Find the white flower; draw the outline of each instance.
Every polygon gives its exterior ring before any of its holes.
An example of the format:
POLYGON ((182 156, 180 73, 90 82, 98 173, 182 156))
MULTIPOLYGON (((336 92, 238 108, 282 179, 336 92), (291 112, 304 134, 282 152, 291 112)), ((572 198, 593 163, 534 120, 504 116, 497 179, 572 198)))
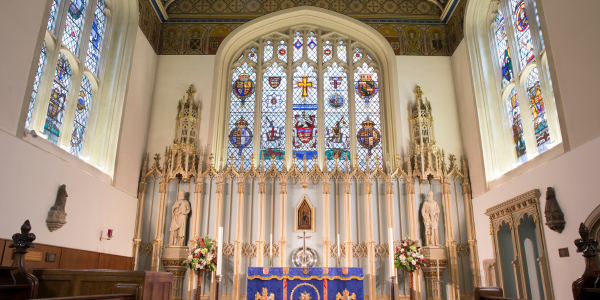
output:
POLYGON ((418 261, 414 260, 411 262, 413 265, 416 265, 416 262, 418 261))
POLYGON ((214 254, 213 253, 209 253, 207 256, 207 260, 209 261, 213 259, 212 258, 214 257, 214 254))
POLYGON ((187 258, 187 260, 191 261, 193 258, 192 254, 191 256, 190 254, 187 258))
POLYGON ((403 255, 399 255, 401 256, 399 257, 401 261, 405 261, 406 259, 407 258, 403 255))
POLYGON ((196 265, 195 269, 196 267, 196 269, 200 269, 200 265, 196 265))
POLYGON ((201 250, 202 249, 197 249, 193 252, 196 254, 200 252, 201 250))
POLYGON ((410 256, 415 257, 418 255, 416 253, 411 253, 413 254, 410 256))

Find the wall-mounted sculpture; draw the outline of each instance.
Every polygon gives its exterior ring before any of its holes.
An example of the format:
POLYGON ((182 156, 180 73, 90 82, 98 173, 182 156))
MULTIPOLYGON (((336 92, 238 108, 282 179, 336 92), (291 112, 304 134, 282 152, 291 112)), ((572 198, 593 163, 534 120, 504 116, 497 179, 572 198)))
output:
POLYGON ((190 210, 190 206, 189 202, 185 198, 185 191, 179 191, 178 197, 172 208, 172 216, 170 228, 170 238, 169 245, 178 246, 184 246, 185 242, 185 237, 187 225, 187 221, 190 210))
POLYGON ((51 208, 48 213, 47 219, 46 221, 48 229, 52 232, 61 228, 66 223, 66 215, 65 208, 68 195, 66 189, 66 185, 64 184, 59 187, 55 203, 51 208))
POLYGON ((554 189, 548 186, 546 196, 545 212, 546 224, 551 230, 561 233, 564 229, 566 223, 564 219, 564 214, 561 209, 556 199, 554 189))
POLYGON ((439 246, 439 234, 438 230, 439 226, 439 218, 440 210, 439 206, 437 202, 433 200, 434 194, 432 190, 427 193, 427 200, 423 203, 422 214, 423 219, 426 229, 425 235, 426 239, 425 246, 439 246))

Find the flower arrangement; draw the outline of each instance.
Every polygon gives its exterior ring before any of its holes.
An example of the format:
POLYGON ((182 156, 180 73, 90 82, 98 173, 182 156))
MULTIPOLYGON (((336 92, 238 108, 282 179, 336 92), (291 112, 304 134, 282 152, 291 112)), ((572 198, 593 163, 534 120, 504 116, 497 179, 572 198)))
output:
POLYGON ((195 271, 206 271, 212 272, 216 269, 217 257, 217 247, 210 238, 207 236, 203 238, 196 237, 192 242, 188 251, 188 258, 184 261, 186 268, 195 271))
POLYGON ((424 266, 428 266, 429 264, 428 260, 424 258, 423 248, 419 246, 419 242, 411 240, 407 237, 403 240, 401 240, 399 246, 395 248, 394 260, 394 264, 397 269, 403 269, 410 272, 420 269, 424 266))

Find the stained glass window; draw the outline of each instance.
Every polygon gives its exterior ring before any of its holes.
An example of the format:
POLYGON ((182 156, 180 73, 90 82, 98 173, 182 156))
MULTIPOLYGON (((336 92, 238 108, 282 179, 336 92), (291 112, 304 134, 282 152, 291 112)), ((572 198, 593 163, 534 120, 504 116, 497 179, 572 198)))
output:
POLYGON ((507 84, 513 80, 513 73, 512 62, 510 54, 510 50, 508 46, 506 29, 505 28, 504 18, 500 9, 494 21, 495 26, 494 31, 494 35, 496 43, 497 53, 500 64, 502 68, 502 88, 504 88, 507 84))
POLYGON ((299 60, 303 57, 303 39, 299 32, 296 32, 296 34, 293 41, 293 62, 297 62, 299 60))
POLYGON ((534 127, 538 150, 539 153, 542 153, 548 149, 547 145, 551 142, 547 120, 546 112, 540 85, 538 69, 534 68, 529 75, 527 79, 527 91, 530 98, 530 107, 532 114, 532 122, 534 127))
POLYGON ((53 0, 53 2, 51 8, 50 14, 47 25, 47 29, 51 31, 53 31, 56 22, 56 18, 58 9, 59 0, 53 0))
POLYGON ((314 62, 317 62, 317 38, 314 32, 310 32, 307 39, 307 50, 308 58, 314 62))
POLYGON ((292 137, 293 151, 293 155, 296 156, 298 167, 302 166, 302 158, 308 159, 308 167, 312 168, 313 162, 312 158, 317 155, 317 108, 318 104, 317 97, 317 75, 313 67, 304 62, 300 66, 296 67, 293 77, 293 128, 294 136, 292 137))
POLYGON ((333 48, 329 40, 327 40, 326 42, 325 40, 325 45, 323 47, 323 62, 326 62, 333 58, 332 57, 333 48))
POLYGON ((94 19, 92 26, 92 29, 87 52, 86 63, 86 67, 92 72, 96 74, 98 69, 99 56, 102 44, 106 23, 106 16, 104 11, 105 7, 104 0, 98 0, 95 10, 94 19))
POLYGON ((344 160, 348 160, 351 158, 350 151, 350 127, 348 97, 348 85, 347 74, 343 67, 338 66, 338 64, 334 62, 331 66, 327 67, 323 77, 324 91, 324 115, 325 137, 325 156, 327 159, 327 167, 331 170, 334 166, 336 158, 340 160, 338 165, 341 169, 345 168, 344 160))
POLYGON ((248 54, 248 58, 252 61, 256 63, 257 62, 258 54, 256 53, 256 49, 254 48, 252 48, 248 54))
POLYGON ((276 166, 278 170, 282 169, 285 150, 286 107, 287 78, 286 69, 275 62, 271 66, 267 66, 263 76, 262 106, 261 133, 261 157, 266 158, 265 167, 269 168, 271 164, 271 159, 275 157, 276 166))
POLYGON ((531 34, 526 11, 524 0, 511 0, 512 8, 511 12, 513 21, 515 28, 520 59, 521 67, 524 68, 528 63, 534 59, 534 50, 532 41, 531 34))
POLYGON ((69 92, 70 86, 71 68, 68 60, 64 54, 60 52, 58 63, 55 72, 54 80, 46 119, 44 127, 44 134, 48 135, 48 140, 55 144, 57 144, 64 115, 67 103, 67 93, 69 92))
POLYGON ((267 45, 264 47, 264 51, 263 62, 266 62, 270 60, 273 56, 273 46, 271 43, 271 41, 267 41, 267 45))
POLYGON ((371 156, 371 167, 375 166, 373 160, 379 156, 380 167, 382 167, 383 157, 381 142, 381 125, 378 86, 378 76, 373 67, 369 67, 365 61, 362 66, 358 66, 357 70, 354 74, 355 90, 356 134, 357 132, 357 154, 359 161, 358 167, 363 171, 366 167, 365 161, 367 156, 371 156))
POLYGON ((254 136, 253 130, 254 126, 255 96, 255 91, 256 75, 255 68, 247 63, 244 63, 234 70, 232 78, 232 86, 230 114, 227 159, 233 155, 236 169, 240 168, 240 157, 244 156, 244 169, 246 170, 250 166, 252 151, 252 143, 254 136))
POLYGON ((355 48, 353 56, 353 63, 355 63, 360 60, 362 59, 363 55, 360 50, 359 48, 355 48))
POLYGON ((87 118, 88 118, 92 100, 92 90, 91 85, 87 77, 84 74, 83 78, 76 108, 73 132, 72 133, 70 144, 71 144, 70 152, 75 156, 79 157, 83 144, 84 137, 85 131, 87 127, 87 118))
POLYGON ((544 49, 545 47, 544 40, 542 34, 541 26, 538 12, 537 8, 536 3, 535 1, 532 1, 535 12, 536 21, 538 26, 538 32, 540 39, 541 44, 541 48, 544 49))
POLYGON ((63 33, 62 41, 67 48, 73 53, 76 54, 79 46, 81 32, 83 29, 83 25, 85 18, 86 4, 86 0, 72 0, 68 8, 67 17, 64 34, 63 33))
POLYGON ((513 135, 513 141, 515 145, 515 151, 516 157, 519 162, 525 162, 527 159, 526 152, 526 148, 523 131, 519 106, 517 91, 516 87, 512 89, 512 90, 507 101, 508 116, 513 135))
POLYGON ((287 45, 284 43, 286 42, 282 40, 281 42, 280 40, 280 44, 278 47, 278 58, 284 62, 287 62, 287 45))
POLYGON ((42 77, 43 73, 42 73, 45 62, 47 48, 46 50, 46 44, 44 43, 41 51, 34 81, 33 89, 28 109, 26 120, 25 128, 29 128, 31 121, 33 110, 38 93, 40 84, 42 77))
POLYGON ((346 48, 347 48, 343 41, 339 41, 339 44, 337 48, 337 55, 338 59, 344 62, 347 62, 347 55, 346 48))

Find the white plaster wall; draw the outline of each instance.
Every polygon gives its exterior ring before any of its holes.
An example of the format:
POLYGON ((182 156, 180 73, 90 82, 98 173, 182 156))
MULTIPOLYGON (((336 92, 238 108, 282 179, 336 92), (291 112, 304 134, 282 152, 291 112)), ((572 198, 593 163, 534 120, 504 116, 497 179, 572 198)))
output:
MULTIPOLYGON (((139 175, 148 135, 148 129, 157 56, 139 27, 138 27, 131 71, 131 75, 129 80, 123 115, 121 131, 117 153, 117 158, 114 177, 115 187, 125 192, 134 197, 137 197, 137 188, 139 180, 139 175)), ((151 159, 149 163, 153 163, 151 159)))
POLYGON ((473 199, 474 218, 476 227, 480 261, 493 258, 492 240, 489 234, 489 218, 484 214, 486 209, 510 199, 533 189, 539 189, 542 195, 540 199, 542 218, 544 218, 546 187, 554 187, 557 199, 565 215, 566 226, 561 235, 550 230, 546 225, 540 224, 544 229, 555 295, 555 299, 568 299, 572 297, 571 283, 583 274, 585 264, 582 256, 577 252, 573 242, 579 237, 578 232, 579 224, 585 221, 590 212, 598 206, 597 193, 594 187, 600 179, 600 175, 597 171, 600 167, 600 160, 594 159, 600 151, 600 137, 545 164, 483 195, 473 199), (562 258, 558 257, 558 248, 569 247, 570 257, 562 258))
POLYGON ((201 105, 199 135, 199 142, 202 147, 211 142, 207 140, 208 129, 213 127, 208 121, 210 116, 212 88, 212 78, 215 56, 201 55, 175 56, 159 55, 157 61, 156 72, 148 136, 147 150, 150 154, 159 153, 163 156, 165 151, 165 147, 172 145, 175 134, 175 120, 177 112, 177 104, 183 97, 190 84, 194 84, 196 91, 194 98, 196 101, 201 100, 201 105))
MULTIPOLYGON (((459 125, 453 76, 452 63, 450 57, 439 56, 396 56, 398 69, 399 100, 395 100, 395 115, 401 117, 395 122, 402 122, 402 132, 398 131, 398 139, 402 139, 404 145, 412 145, 410 138, 410 128, 408 116, 408 105, 416 99, 414 92, 416 85, 420 86, 426 98, 431 102, 436 142, 439 147, 445 150, 446 156, 453 153, 459 157, 463 154, 462 138, 459 125)), ((407 150, 403 149, 402 154, 407 150)))

